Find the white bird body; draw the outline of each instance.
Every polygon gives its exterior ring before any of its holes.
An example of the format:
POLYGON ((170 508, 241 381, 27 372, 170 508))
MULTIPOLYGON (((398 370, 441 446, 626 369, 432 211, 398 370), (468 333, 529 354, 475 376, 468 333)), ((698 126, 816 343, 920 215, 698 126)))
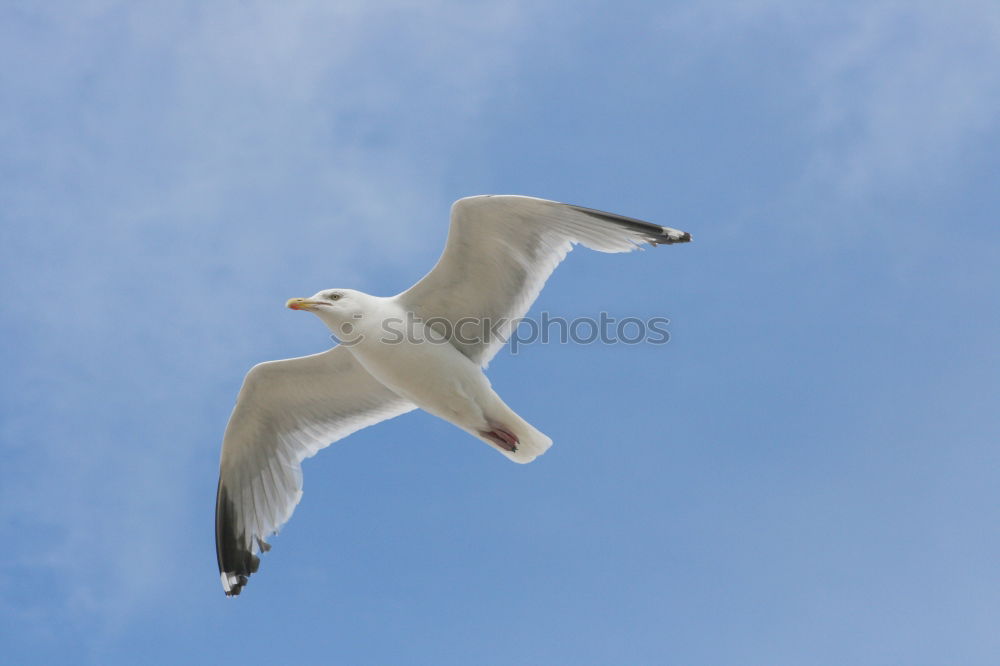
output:
POLYGON ((313 356, 259 363, 246 376, 223 439, 216 510, 217 557, 225 594, 237 596, 259 564, 257 553, 270 549, 265 539, 289 519, 302 494, 301 461, 352 432, 419 408, 463 429, 518 463, 530 462, 550 448, 552 440, 522 419, 495 393, 483 370, 531 305, 550 274, 576 243, 608 253, 632 251, 641 243, 668 244, 690 241, 688 233, 627 217, 531 197, 487 195, 462 199, 454 203, 448 241, 439 261, 427 275, 409 289, 393 297, 378 297, 347 289, 325 290, 308 299, 290 299, 287 307, 315 312, 343 343, 313 356))
POLYGON ((340 290, 346 298, 359 300, 363 304, 361 311, 349 310, 350 320, 345 314, 320 311, 316 312, 335 335, 346 337, 343 328, 345 323, 351 324, 349 344, 345 346, 366 371, 382 384, 421 409, 455 425, 492 446, 514 462, 529 463, 551 446, 551 439, 526 422, 503 402, 480 367, 463 354, 440 333, 405 309, 396 298, 380 298, 352 290, 340 290), (498 427, 513 434, 518 441, 515 451, 485 435, 498 427))

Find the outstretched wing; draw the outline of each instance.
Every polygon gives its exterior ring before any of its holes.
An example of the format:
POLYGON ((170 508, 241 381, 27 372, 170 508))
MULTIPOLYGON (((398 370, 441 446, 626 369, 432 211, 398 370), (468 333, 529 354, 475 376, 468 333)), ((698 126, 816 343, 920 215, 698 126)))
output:
POLYGON ((363 428, 415 409, 414 405, 383 386, 368 373, 343 346, 319 354, 258 364, 247 374, 225 433, 221 458, 216 511, 216 546, 222 585, 227 595, 237 595, 260 563, 256 553, 270 549, 264 539, 277 531, 290 517, 302 494, 301 461, 333 442, 363 428))
POLYGON ((486 195, 461 199, 453 204, 448 239, 443 253, 434 268, 414 286, 397 296, 399 303, 426 322, 436 320, 437 326, 467 357, 483 366, 487 365, 511 333, 513 325, 525 315, 551 273, 577 242, 597 251, 612 253, 632 251, 645 242, 656 245, 691 241, 688 233, 638 220, 582 207, 529 197, 509 195, 486 195))

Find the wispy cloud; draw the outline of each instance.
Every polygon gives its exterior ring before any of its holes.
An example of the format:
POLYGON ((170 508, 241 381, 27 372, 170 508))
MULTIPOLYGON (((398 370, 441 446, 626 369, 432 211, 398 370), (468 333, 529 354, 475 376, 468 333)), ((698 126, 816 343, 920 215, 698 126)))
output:
MULTIPOLYGON (((194 595, 220 596, 212 570, 211 515, 219 437, 243 372, 260 360, 314 351, 329 340, 321 326, 281 311, 284 298, 340 285, 386 293, 425 271, 441 245, 444 214, 466 172, 488 167, 450 162, 481 142, 518 181, 576 192, 632 188, 667 215, 677 192, 693 192, 686 210, 711 237, 745 205, 756 233, 733 225, 737 243, 704 243, 698 255, 670 255, 670 266, 708 297, 706 339, 684 343, 702 356, 687 371, 695 387, 717 383, 697 421, 746 446, 740 420, 719 426, 717 401, 745 402, 747 386, 769 413, 788 413, 776 396, 786 396, 796 357, 845 381, 830 388, 870 401, 880 420, 899 376, 919 378, 929 333, 961 341, 942 327, 902 331, 924 313, 915 295, 881 286, 876 304, 901 302, 882 320, 838 290, 839 270, 787 268, 824 258, 788 241, 792 219, 819 235, 889 195, 901 201, 947 183, 933 203, 947 209, 962 179, 997 139, 998 10, 993 2, 716 2, 663 6, 582 4, 414 2, 180 2, 149 4, 96 0, 0 8, 0 89, 0 278, 3 378, 0 382, 0 519, 9 538, 0 554, 0 630, 60 642, 74 627, 84 643, 155 610, 192 604, 194 595), (782 370, 727 389, 727 344, 738 350, 742 316, 758 322, 767 357, 747 346, 746 366, 782 370), (843 355, 906 343, 915 351, 888 364, 878 391, 863 391, 864 368, 844 370, 843 355), (871 317, 850 323, 864 341, 853 346, 825 331, 845 323, 836 316, 871 317), (824 288, 791 299, 779 280, 824 288), (735 99, 759 82, 773 101, 735 99), (819 326, 795 309, 827 306, 819 326), (737 182, 754 169, 767 175, 758 182, 737 182), (736 148, 713 144, 753 135, 736 148), (727 163, 751 164, 716 176, 727 163)), ((950 255, 966 296, 952 299, 941 287, 947 277, 922 280, 959 322, 978 322, 995 267, 993 246, 982 242, 976 252, 950 255), (955 305, 969 303, 968 321, 955 305)), ((897 203, 882 223, 900 244, 947 217, 939 211, 914 222, 915 205, 897 203)), ((969 325, 968 373, 932 388, 989 387, 980 359, 989 327, 969 325)), ((464 607, 450 599, 408 607, 461 613, 479 606, 478 588, 464 607)), ((638 382, 660 396, 661 379, 653 369, 628 378, 616 367, 615 381, 638 382)), ((800 414, 802 431, 824 424, 835 401, 805 404, 824 418, 800 414)), ((553 365, 551 372, 589 382, 589 368, 553 365)), ((885 276, 882 256, 857 262, 869 274, 885 276)), ((482 632, 464 635, 470 645, 494 629, 487 617, 482 632)), ((653 443, 664 436, 658 423, 644 434, 653 443)), ((645 285, 667 279, 657 264, 645 285)), ((994 232, 983 222, 968 243, 994 232)), ((593 423, 565 422, 567 434, 593 423)), ((488 571, 481 581, 511 582, 488 571)), ((993 192, 976 203, 996 207, 993 192)), ((867 288, 860 277, 843 288, 867 288)), ((647 291, 622 295, 648 301, 647 291)))
POLYGON ((218 394, 233 392, 249 358, 246 336, 261 302, 277 302, 296 285, 292 273, 360 280, 371 267, 359 259, 364 248, 379 242, 385 260, 406 261, 393 247, 424 242, 413 233, 421 219, 446 212, 440 186, 447 146, 460 141, 518 56, 507 34, 523 20, 523 4, 307 2, 174 3, 150 7, 118 2, 90 2, 5 9, 3 49, 8 66, 0 76, 9 101, 0 112, 0 136, 4 149, 2 284, 7 307, 2 317, 18 353, 9 357, 11 373, 4 382, 2 517, 10 532, 39 536, 7 550, 1 582, 6 610, 43 631, 55 621, 83 621, 111 628, 180 573, 173 554, 192 531, 189 516, 211 510, 192 490, 191 466, 218 456, 218 394), (37 295, 59 306, 38 308, 37 295))
POLYGON ((881 0, 873 2, 795 3, 779 0, 756 0, 749 2, 698 3, 666 12, 663 25, 673 39, 684 40, 690 60, 714 57, 722 52, 752 48, 762 40, 780 44, 787 56, 781 71, 791 77, 786 86, 791 93, 783 103, 801 113, 803 141, 813 146, 809 162, 798 187, 827 191, 832 187, 839 196, 851 199, 921 184, 938 185, 964 163, 985 135, 994 135, 1000 127, 996 110, 1000 105, 1000 80, 994 75, 1000 63, 1000 8, 994 3, 974 0, 946 3, 881 0))

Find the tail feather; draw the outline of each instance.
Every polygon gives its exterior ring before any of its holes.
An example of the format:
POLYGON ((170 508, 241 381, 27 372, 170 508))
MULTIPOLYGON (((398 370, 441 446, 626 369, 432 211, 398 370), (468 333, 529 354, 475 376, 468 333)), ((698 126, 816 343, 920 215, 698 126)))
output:
POLYGON ((530 463, 537 457, 545 453, 552 445, 552 439, 528 424, 522 421, 523 425, 528 427, 514 433, 520 438, 515 452, 502 451, 511 461, 523 464, 530 463))
POLYGON ((512 434, 517 438, 516 448, 512 451, 506 449, 503 445, 479 432, 472 433, 514 462, 522 464, 529 463, 549 449, 552 445, 552 440, 518 415, 498 398, 497 403, 487 416, 488 420, 512 434))

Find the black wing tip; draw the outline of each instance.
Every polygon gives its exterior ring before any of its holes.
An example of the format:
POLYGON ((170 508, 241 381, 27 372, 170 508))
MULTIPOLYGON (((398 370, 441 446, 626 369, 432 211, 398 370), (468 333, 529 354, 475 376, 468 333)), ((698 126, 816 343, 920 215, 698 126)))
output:
POLYGON ((693 239, 690 233, 654 224, 643 220, 570 204, 566 204, 575 210, 595 218, 629 228, 642 234, 651 245, 672 244, 689 242, 693 239))
POLYGON ((222 572, 224 592, 227 597, 233 597, 238 596, 248 581, 248 576, 242 575, 236 575, 229 572, 222 572), (232 582, 234 578, 236 582, 232 582))
POLYGON ((667 228, 663 228, 663 233, 661 237, 655 238, 648 241, 653 245, 685 243, 693 241, 690 233, 667 228))
POLYGON ((216 536, 217 558, 222 585, 226 596, 238 596, 252 574, 258 570, 260 560, 247 545, 248 541, 244 533, 236 531, 236 509, 220 477, 217 493, 216 520, 216 536))

